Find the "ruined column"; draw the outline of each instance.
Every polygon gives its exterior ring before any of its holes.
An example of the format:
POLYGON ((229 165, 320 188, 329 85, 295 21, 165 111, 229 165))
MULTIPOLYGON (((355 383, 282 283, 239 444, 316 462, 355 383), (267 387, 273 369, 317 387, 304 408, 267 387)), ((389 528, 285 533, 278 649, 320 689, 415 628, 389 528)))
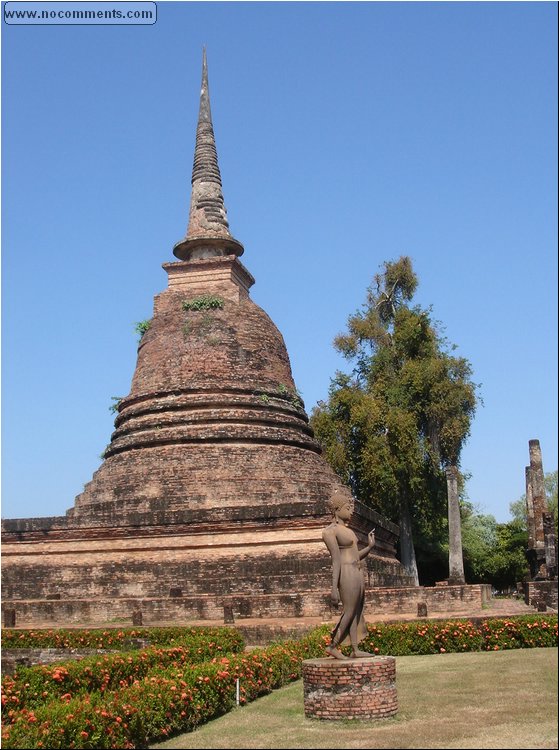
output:
POLYGON ((449 545, 449 583, 460 584, 465 584, 463 561, 461 530, 461 524, 459 500, 458 485, 458 469, 454 466, 446 468, 448 505, 449 545))
POLYGON ((545 546, 545 542, 543 522, 543 514, 548 511, 546 498, 543 467, 541 450, 539 440, 529 440, 531 485, 534 519, 534 545, 537 550, 544 550, 545 546))
POLYGON ((527 521, 528 543, 528 549, 535 549, 535 523, 533 501, 531 470, 530 466, 525 468, 526 486, 526 509, 527 521))
POLYGON ((552 515, 548 510, 541 450, 539 440, 529 440, 530 466, 526 468, 526 499, 528 538, 528 547, 526 555, 530 565, 530 580, 535 581, 549 580, 556 577, 557 565, 556 542, 552 515))

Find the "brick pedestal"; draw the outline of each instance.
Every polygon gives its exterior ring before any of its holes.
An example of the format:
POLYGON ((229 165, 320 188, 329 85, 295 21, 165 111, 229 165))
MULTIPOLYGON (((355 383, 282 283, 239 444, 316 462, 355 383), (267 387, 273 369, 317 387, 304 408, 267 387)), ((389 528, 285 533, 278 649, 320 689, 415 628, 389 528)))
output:
POLYGON ((383 656, 371 658, 340 660, 329 658, 303 660, 304 702, 305 715, 309 718, 315 718, 329 720, 354 719, 379 719, 394 716, 398 709, 397 693, 395 681, 396 673, 395 657, 383 656))

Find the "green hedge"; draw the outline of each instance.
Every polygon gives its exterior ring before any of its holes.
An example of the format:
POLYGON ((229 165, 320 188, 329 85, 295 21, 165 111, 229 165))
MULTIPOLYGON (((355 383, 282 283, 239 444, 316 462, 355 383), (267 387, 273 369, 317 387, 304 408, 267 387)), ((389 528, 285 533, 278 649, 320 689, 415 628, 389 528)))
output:
POLYGON ((371 653, 396 656, 521 648, 558 646, 557 615, 528 615, 511 618, 499 618, 476 621, 464 619, 441 621, 417 621, 392 624, 377 624, 369 626, 367 637, 360 646, 371 653))
POLYGON ((125 647, 131 639, 147 639, 151 645, 180 645, 187 644, 194 638, 209 641, 218 639, 224 650, 239 650, 243 648, 243 638, 235 628, 199 626, 201 627, 148 627, 121 629, 74 629, 40 630, 2 629, 2 648, 87 648, 108 649, 125 647))
MULTIPOLYGON (((102 692, 127 686, 142 678, 153 671, 172 666, 177 668, 207 661, 226 652, 224 648, 214 641, 203 643, 197 638, 192 641, 191 647, 181 646, 166 648, 151 647, 132 653, 90 656, 78 661, 30 667, 20 667, 14 676, 4 676, 2 683, 2 715, 5 722, 10 722, 9 710, 19 707, 33 708, 57 698, 64 699, 68 696, 73 696, 98 691, 102 692)), ((234 652, 242 651, 241 647, 235 647, 234 652)))

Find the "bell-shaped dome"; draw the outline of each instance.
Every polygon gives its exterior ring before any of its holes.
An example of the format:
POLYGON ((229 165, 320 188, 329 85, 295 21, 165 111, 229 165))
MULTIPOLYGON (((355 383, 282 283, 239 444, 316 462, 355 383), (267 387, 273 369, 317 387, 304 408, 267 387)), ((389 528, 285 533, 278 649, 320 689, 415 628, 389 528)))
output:
POLYGON ((319 452, 292 377, 290 363, 282 336, 267 314, 259 307, 230 279, 228 285, 223 278, 223 266, 234 268, 241 263, 234 258, 212 259, 202 290, 197 275, 201 261, 182 264, 182 284, 174 286, 156 298, 154 316, 140 343, 137 364, 129 396, 120 403, 115 432, 106 453, 107 457, 136 448, 161 445, 240 441, 264 444, 276 443, 295 445, 319 452))

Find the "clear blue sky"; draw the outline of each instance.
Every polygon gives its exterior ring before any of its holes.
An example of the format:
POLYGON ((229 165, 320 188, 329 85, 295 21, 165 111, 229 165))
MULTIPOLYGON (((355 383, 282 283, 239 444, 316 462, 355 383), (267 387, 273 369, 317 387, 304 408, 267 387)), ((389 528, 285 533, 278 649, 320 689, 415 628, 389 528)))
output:
POLYGON ((484 399, 463 454, 462 469, 471 473, 469 499, 501 521, 507 520, 509 503, 523 494, 529 438, 540 439, 546 472, 557 469, 557 7, 555 3, 174 3, 158 2, 158 22, 151 26, 2 26, 2 516, 17 517, 64 514, 95 470, 113 429, 110 397, 127 395, 136 362, 135 322, 151 317, 153 297, 167 286, 161 264, 173 260, 172 247, 186 229, 203 44, 207 45, 214 126, 232 234, 245 244, 243 262, 256 278, 251 297, 267 311, 285 336, 295 379, 308 409, 327 396, 331 376, 346 363, 332 348, 332 340, 364 300, 366 288, 383 261, 410 254, 420 281, 417 299, 445 324, 447 336, 471 362, 484 399))

